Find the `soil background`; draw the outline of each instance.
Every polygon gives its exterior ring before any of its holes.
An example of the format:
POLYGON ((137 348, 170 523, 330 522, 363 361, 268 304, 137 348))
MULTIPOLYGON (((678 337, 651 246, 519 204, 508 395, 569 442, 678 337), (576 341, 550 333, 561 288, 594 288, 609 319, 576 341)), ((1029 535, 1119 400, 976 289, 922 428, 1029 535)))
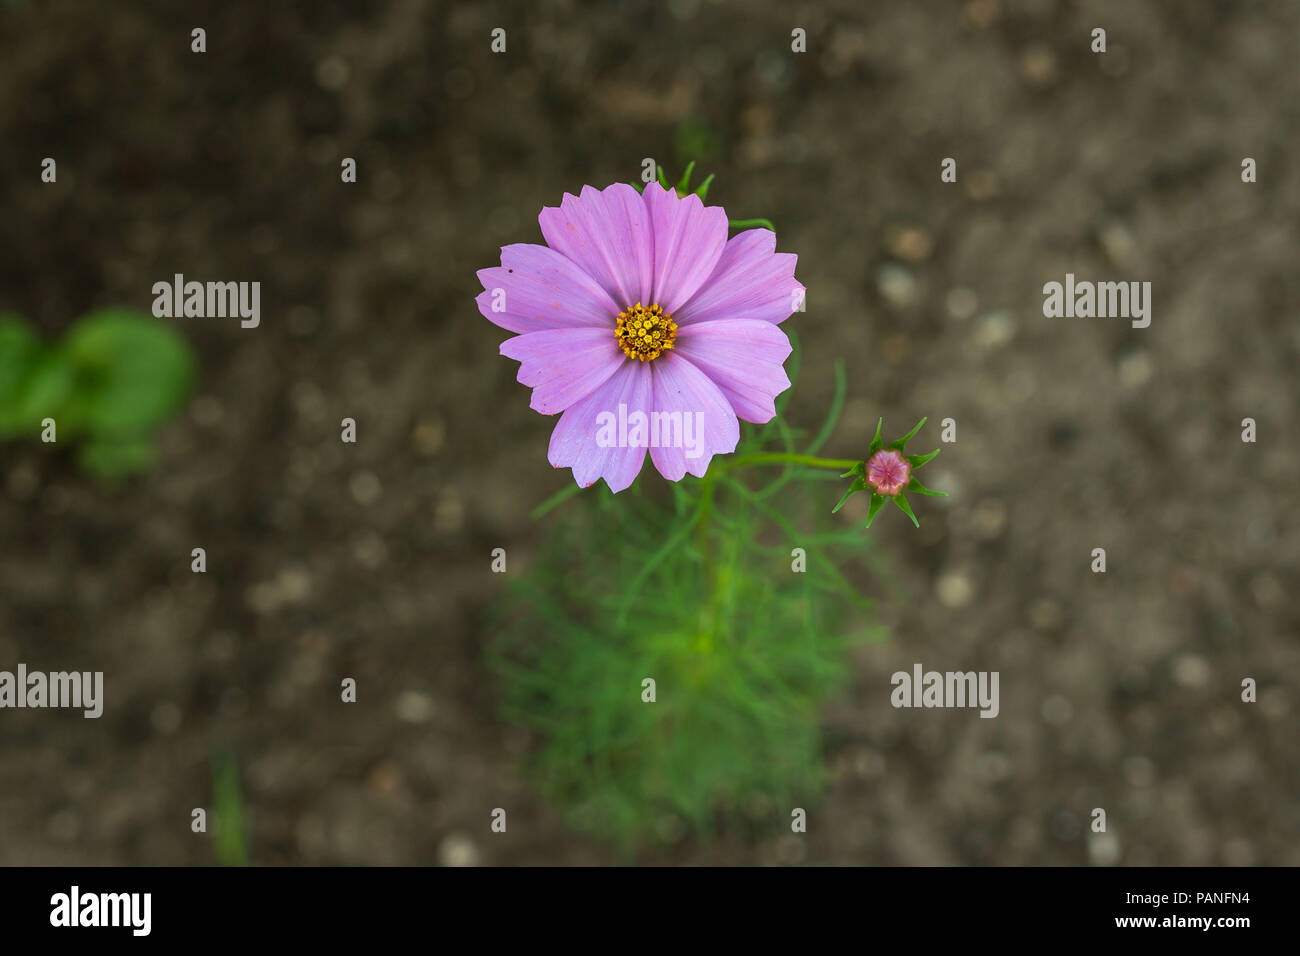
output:
POLYGON ((183 414, 164 430, 158 466, 115 490, 79 475, 70 452, 27 441, 0 446, 0 668, 103 670, 107 708, 99 721, 66 711, 0 711, 0 864, 214 864, 212 839, 190 831, 191 808, 211 806, 213 753, 235 755, 255 864, 600 864, 620 861, 604 844, 574 835, 519 771, 532 740, 498 718, 498 689, 482 664, 486 613, 504 582, 488 568, 496 546, 523 572, 543 531, 528 512, 570 478, 545 462, 551 423, 535 414, 473 299, 501 244, 540 241, 537 211, 584 186, 637 178, 647 156, 676 171, 691 157, 718 177, 709 196, 737 218, 770 217, 810 293, 793 319, 805 362, 790 417, 815 426, 829 400, 834 360, 847 361, 850 400, 827 454, 857 456, 881 414, 889 427, 953 418, 958 437, 926 471, 950 499, 923 499, 920 531, 892 512, 871 531, 898 579, 875 593, 891 638, 857 652, 851 689, 825 711, 825 755, 834 783, 810 809, 809 833, 680 839, 637 860, 700 864, 1300 864, 1300 545, 1298 534, 1300 3, 1218 0, 590 3, 86 3, 37 0, 0 6, 0 306, 29 317, 50 337, 98 305, 149 307, 159 279, 262 281, 262 324, 173 319, 200 354, 201 385, 183 414), (888 676, 914 665, 1001 672, 1001 715, 892 709, 888 676), (1070 272, 1082 279, 1152 282, 1152 323, 1043 317, 1042 286, 1070 272), (508 834, 489 832, 492 808, 509 808, 508 834), (358 703, 338 702, 343 676, 358 680, 358 703), (357 444, 339 442, 341 418, 358 421, 357 444), (193 547, 207 549, 207 574, 190 573, 193 547), (357 159, 358 183, 340 182, 342 158, 357 159), (58 183, 40 183, 45 156, 58 160, 58 183), (1258 183, 1241 182, 1242 157, 1258 161, 1258 183), (1094 807, 1108 811, 1107 833, 1089 832, 1094 807), (1242 678, 1258 681, 1258 703, 1241 702, 1242 678), (944 157, 957 159, 958 182, 939 181, 944 157), (207 53, 190 52, 192 28, 207 30, 207 53), (1090 52, 1092 28, 1107 29, 1107 52, 1090 52), (1089 571, 1095 547, 1107 549, 1107 573, 1089 571), (1258 442, 1241 442, 1244 417, 1257 421, 1258 442), (507 30, 507 52, 491 52, 493 28, 507 30), (807 53, 791 52, 793 29, 806 30, 807 53))

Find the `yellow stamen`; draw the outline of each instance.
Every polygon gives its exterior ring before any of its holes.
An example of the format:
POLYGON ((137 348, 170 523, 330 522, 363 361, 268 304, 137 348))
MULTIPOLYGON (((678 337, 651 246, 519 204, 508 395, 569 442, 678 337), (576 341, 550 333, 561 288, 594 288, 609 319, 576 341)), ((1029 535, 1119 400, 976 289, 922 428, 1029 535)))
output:
POLYGON ((664 312, 658 303, 646 308, 639 301, 635 306, 620 313, 617 318, 616 337, 620 347, 626 355, 644 362, 658 357, 662 352, 673 348, 678 327, 669 313, 664 312))

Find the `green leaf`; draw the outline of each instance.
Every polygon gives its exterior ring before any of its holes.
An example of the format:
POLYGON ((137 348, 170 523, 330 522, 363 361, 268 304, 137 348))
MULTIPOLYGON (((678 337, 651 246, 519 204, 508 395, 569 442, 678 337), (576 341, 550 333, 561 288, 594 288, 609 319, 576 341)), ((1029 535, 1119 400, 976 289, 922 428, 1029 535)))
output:
POLYGON ((931 460, 938 455, 941 449, 937 449, 929 454, 920 455, 904 456, 913 469, 919 468, 931 460))
POLYGON ((912 477, 907 487, 907 491, 913 491, 922 495, 940 497, 948 497, 949 494, 929 489, 924 486, 914 477, 912 477))
POLYGON ((666 175, 662 166, 657 166, 657 178, 659 183, 665 190, 669 190, 673 188, 667 180, 666 175))
POLYGON ((892 450, 902 450, 905 446, 906 442, 912 438, 918 432, 928 419, 924 416, 907 434, 893 442, 888 447, 892 450))
POLYGON ((895 504, 911 519, 915 527, 919 528, 919 522, 912 511, 904 493, 901 492, 894 497, 895 504))
POLYGON ((832 510, 832 514, 837 513, 846 502, 851 495, 858 491, 864 490, 866 486, 861 476, 858 476, 851 484, 849 488, 836 506, 832 510))
POLYGON ((80 319, 69 332, 60 349, 73 371, 74 381, 66 412, 72 426, 102 433, 139 433, 156 427, 173 415, 191 390, 197 366, 187 341, 166 324, 135 310, 104 309, 80 319))
POLYGON ((884 505, 886 500, 886 496, 876 493, 872 493, 870 505, 866 521, 866 527, 870 528, 873 521, 880 510, 884 505))
POLYGON ((705 199, 710 185, 716 175, 711 173, 694 192, 703 202, 705 199))
POLYGON ((883 426, 883 417, 879 418, 877 428, 874 437, 869 446, 867 456, 868 458, 881 448, 882 444, 881 434, 883 426))

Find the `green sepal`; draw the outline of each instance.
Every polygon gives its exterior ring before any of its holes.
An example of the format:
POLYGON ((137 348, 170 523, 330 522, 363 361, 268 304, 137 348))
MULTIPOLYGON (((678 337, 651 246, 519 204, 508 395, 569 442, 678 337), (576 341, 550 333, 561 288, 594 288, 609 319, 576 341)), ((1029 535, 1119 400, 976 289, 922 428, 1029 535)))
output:
POLYGON ((898 508, 904 512, 911 520, 915 527, 919 528, 919 522, 912 511, 904 493, 901 492, 894 497, 894 501, 898 508))
POLYGON ((851 495, 858 491, 865 490, 866 485, 860 474, 852 483, 849 488, 836 506, 832 510, 832 514, 837 513, 846 502, 851 495))
POLYGON ((870 505, 866 521, 866 527, 870 528, 873 521, 878 513, 884 505, 886 500, 886 496, 876 493, 872 493, 870 505))
POLYGON ((889 449, 894 450, 903 450, 907 441, 914 437, 928 419, 924 416, 909 432, 902 437, 889 444, 889 449))
POLYGON ((904 456, 906 460, 913 469, 920 468, 938 455, 941 449, 937 449, 929 454, 919 455, 904 456))
POLYGON ((874 438, 870 444, 868 449, 867 458, 869 458, 882 447, 882 440, 881 436, 883 425, 883 417, 878 419, 878 423, 874 438))
POLYGON ((666 190, 671 190, 673 187, 669 184, 662 166, 657 166, 657 178, 660 185, 666 190))
POLYGON ((694 159, 688 163, 682 176, 675 188, 679 197, 683 198, 689 191, 689 185, 695 162, 694 159))
POLYGON ((775 225, 769 220, 761 218, 754 219, 738 220, 729 220, 729 227, 732 228, 742 229, 759 227, 764 228, 775 233, 775 225))
POLYGON ((914 477, 912 477, 907 487, 907 491, 913 491, 919 494, 938 497, 948 497, 947 493, 937 491, 927 488, 923 485, 914 477))
POLYGON ((704 201, 706 197, 709 187, 715 176, 712 172, 694 192, 694 194, 704 201))

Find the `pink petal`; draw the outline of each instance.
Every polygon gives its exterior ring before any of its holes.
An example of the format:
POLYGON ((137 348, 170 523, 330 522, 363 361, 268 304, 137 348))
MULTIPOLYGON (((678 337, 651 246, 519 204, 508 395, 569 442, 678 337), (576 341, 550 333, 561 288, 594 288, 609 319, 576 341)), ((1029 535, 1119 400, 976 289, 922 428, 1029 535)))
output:
POLYGON ((555 328, 590 327, 613 328, 619 309, 605 291, 579 267, 556 251, 541 245, 513 244, 501 249, 501 267, 480 270, 477 274, 485 289, 476 299, 480 311, 489 321, 512 332, 523 333, 555 328), (493 311, 494 299, 504 305, 504 312, 493 311))
POLYGON ((627 358, 618 346, 613 331, 603 328, 568 328, 538 331, 517 336, 501 344, 500 353, 521 363, 517 381, 534 389, 529 406, 543 414, 557 414, 591 393, 611 376, 627 358))
POLYGON ((728 241, 713 273, 694 296, 674 313, 674 320, 681 325, 720 319, 755 319, 777 324, 789 317, 802 300, 804 286, 793 278, 798 256, 791 254, 775 254, 775 233, 765 229, 755 229, 739 233, 728 241))
POLYGON ((679 328, 674 352, 687 359, 716 385, 730 402, 737 416, 749 422, 765 423, 775 416, 774 399, 791 386, 782 365, 793 349, 787 337, 775 324, 755 319, 737 319, 698 322, 679 328))
POLYGON ((654 290, 652 300, 672 314, 692 297, 714 270, 727 242, 728 221, 722 207, 705 207, 698 196, 677 197, 675 191, 665 190, 657 183, 650 183, 645 188, 643 199, 653 218, 654 260, 654 290))
POLYGON ((601 428, 597 420, 603 411, 616 415, 620 404, 626 405, 629 410, 646 408, 650 405, 651 381, 649 370, 642 362, 630 361, 622 366, 600 387, 586 398, 567 409, 561 416, 551 436, 548 457, 554 468, 571 467, 576 483, 585 488, 603 477, 611 490, 616 493, 628 487, 640 472, 646 453, 645 447, 601 447, 598 438, 601 428))
POLYGON ((585 185, 579 198, 566 193, 559 209, 544 208, 539 217, 542 233, 549 246, 574 262, 596 281, 619 306, 614 314, 638 302, 650 305, 653 288, 654 246, 650 214, 641 198, 632 187, 624 183, 616 183, 601 191, 585 185))
POLYGON ((687 471, 700 478, 704 475, 714 454, 734 452, 739 436, 739 424, 731 404, 714 383, 688 360, 672 352, 667 352, 649 363, 653 379, 653 397, 649 407, 651 414, 669 415, 679 413, 683 422, 680 446, 661 444, 650 449, 651 458, 659 472, 668 480, 679 481, 687 471))

